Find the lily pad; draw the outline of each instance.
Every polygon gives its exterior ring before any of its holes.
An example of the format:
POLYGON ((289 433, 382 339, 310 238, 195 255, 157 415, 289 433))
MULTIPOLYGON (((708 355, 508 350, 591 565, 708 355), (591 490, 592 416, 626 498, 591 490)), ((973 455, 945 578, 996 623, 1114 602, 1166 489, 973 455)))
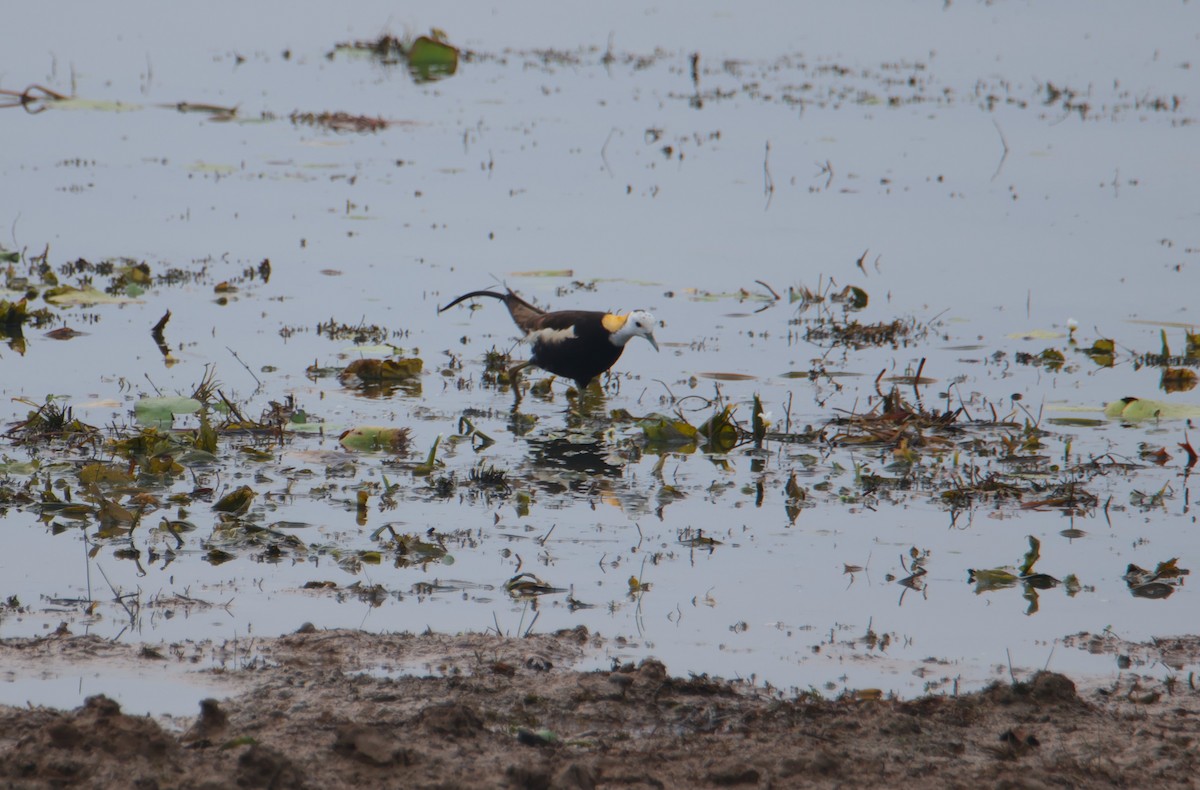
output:
POLYGON ((153 427, 169 427, 173 420, 173 416, 177 414, 184 415, 196 413, 202 408, 201 402, 195 398, 178 396, 142 398, 134 406, 135 419, 142 425, 153 427))
POLYGON ((1132 422, 1147 420, 1186 419, 1200 417, 1200 405, 1173 403, 1133 397, 1127 397, 1108 403, 1105 407, 1104 412, 1106 416, 1132 422))

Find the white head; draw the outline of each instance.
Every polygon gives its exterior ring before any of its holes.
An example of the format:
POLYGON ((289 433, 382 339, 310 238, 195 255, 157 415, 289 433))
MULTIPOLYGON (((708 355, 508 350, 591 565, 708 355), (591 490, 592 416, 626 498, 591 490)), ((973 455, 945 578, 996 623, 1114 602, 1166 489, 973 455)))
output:
POLYGON ((622 316, 614 316, 621 323, 612 333, 610 339, 614 345, 623 346, 631 339, 638 336, 644 337, 655 349, 659 350, 653 331, 656 322, 654 316, 647 311, 637 310, 622 316))

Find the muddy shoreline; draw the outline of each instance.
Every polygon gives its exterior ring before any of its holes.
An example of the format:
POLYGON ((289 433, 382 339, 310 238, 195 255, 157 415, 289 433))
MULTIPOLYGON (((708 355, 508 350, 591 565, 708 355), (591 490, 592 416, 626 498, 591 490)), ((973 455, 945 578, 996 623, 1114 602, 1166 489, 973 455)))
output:
MULTIPOLYGON (((203 701, 195 716, 171 719, 126 715, 113 700, 98 694, 74 710, 0 707, 0 776, 8 787, 419 787, 423 788, 780 787, 927 782, 940 786, 1045 787, 1067 785, 1189 784, 1197 767, 1200 697, 1186 675, 1177 682, 1148 682, 1129 675, 1108 686, 1079 690, 1069 678, 1049 671, 970 694, 902 700, 882 698, 867 689, 830 700, 811 693, 791 694, 703 676, 675 677, 656 659, 587 673, 571 669, 594 639, 583 628, 524 639, 479 635, 375 635, 349 630, 303 632, 226 647, 228 668, 203 670, 229 689, 230 697, 203 701)), ((75 663, 200 662, 200 657, 65 635, 37 640, 5 640, 0 646, 6 667, 69 659, 75 663)))

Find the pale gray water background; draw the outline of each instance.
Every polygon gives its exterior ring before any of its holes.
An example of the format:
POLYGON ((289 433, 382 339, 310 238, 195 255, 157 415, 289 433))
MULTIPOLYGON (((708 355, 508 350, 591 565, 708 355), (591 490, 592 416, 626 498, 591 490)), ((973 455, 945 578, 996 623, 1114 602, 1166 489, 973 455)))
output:
MULTIPOLYGON (((191 390, 209 363, 251 414, 288 394, 330 423, 329 438, 299 437, 282 450, 279 466, 315 473, 294 486, 273 466, 261 480, 209 480, 279 494, 258 517, 310 523, 297 538, 370 549, 369 532, 389 521, 406 531, 473 529, 474 545, 453 548, 455 565, 345 572, 328 558, 265 564, 247 555, 215 567, 202 560, 203 527, 181 559, 141 575, 106 549, 90 562, 79 535, 53 535, 31 515, 12 508, 0 515, 0 596, 17 595, 33 612, 0 616, 0 637, 43 635, 66 619, 73 631, 151 641, 281 634, 309 621, 320 627, 522 633, 534 614, 501 589, 518 564, 598 608, 570 611, 562 594, 542 598, 537 632, 583 624, 606 638, 609 657, 661 656, 673 671, 752 677, 785 687, 880 687, 910 695, 945 677, 971 688, 1013 665, 1099 675, 1116 672, 1113 659, 1055 645, 1065 635, 1108 628, 1132 641, 1198 630, 1188 585, 1166 600, 1133 599, 1121 578, 1127 563, 1196 565, 1200 555, 1178 455, 1186 423, 1051 429, 1046 453, 1135 458, 1140 441, 1167 446, 1177 458, 1165 467, 1096 480, 1088 490, 1118 506, 1071 524, 1060 513, 982 509, 956 526, 928 492, 906 492, 851 506, 823 499, 789 525, 782 486, 811 448, 773 444, 760 474, 739 450, 721 468, 698 454, 668 458, 662 473, 684 496, 659 510, 655 455, 617 465, 607 483, 562 491, 536 485, 530 515, 519 518, 511 502, 440 500, 410 476, 363 456, 345 477, 326 478, 330 464, 347 460, 333 437, 353 424, 412 425, 418 455, 470 408, 497 444, 477 456, 464 444, 442 450, 447 470, 464 479, 480 459, 527 480, 567 474, 536 459, 538 445, 564 429, 566 400, 524 402, 539 422, 526 438, 507 432, 508 393, 455 386, 438 373, 452 351, 476 379, 488 347, 509 348, 514 331, 498 304, 436 316, 437 304, 500 279, 551 307, 651 308, 660 320, 661 355, 637 340, 617 366, 628 377, 606 407, 662 411, 663 381, 678 395, 715 393, 703 371, 756 376, 719 385, 746 420, 756 391, 779 426, 790 398, 793 427, 868 406, 878 372, 902 373, 926 357, 927 406, 955 380, 951 401, 1011 410, 1013 392, 1035 416, 1043 405, 1097 406, 1129 394, 1195 405, 1197 394, 1156 395, 1159 370, 1133 368, 1130 354, 1158 351, 1160 323, 1195 321, 1200 215, 1196 82, 1200 13, 1193 3, 905 3, 588 5, 462 3, 438 9, 377 4, 121 4, 23 4, 7 10, 0 87, 18 90, 33 82, 127 110, 0 111, 0 244, 61 262, 122 256, 195 271, 206 260, 212 277, 196 286, 151 288, 140 304, 67 309, 67 323, 90 334, 62 343, 31 332, 24 357, 0 347, 0 417, 8 424, 29 410, 9 398, 61 394, 91 424, 123 423, 136 395, 191 390), (819 285, 830 277, 870 292, 862 322, 910 318, 936 331, 902 350, 832 351, 827 367, 862 375, 819 384, 778 375, 808 368, 828 349, 788 335, 794 305, 688 298, 688 289, 717 293, 819 285), (315 323, 332 317, 405 331, 393 341, 427 360, 422 395, 371 400, 303 374, 309 364, 344 365, 350 344, 316 336, 315 323), (418 86, 404 69, 332 52, 336 43, 436 27, 474 54, 452 78, 418 86), (1089 588, 1074 597, 1046 590, 1031 617, 1018 589, 975 595, 966 569, 1017 564, 1030 534, 1042 540, 1041 572, 1076 575, 1089 588), (1076 318, 1081 342, 1111 336, 1120 348, 1117 367, 1102 370, 1076 354, 1062 373, 1013 364, 1012 355, 1066 342, 1010 338, 1023 330, 1064 330, 1076 318), (355 525, 352 485, 384 474, 403 485, 400 507, 355 525), (370 134, 333 133, 287 120, 295 112, 343 111, 407 122, 370 134), (131 629, 107 583, 124 592, 190 595, 228 608, 144 609, 131 629), (317 579, 381 584, 395 594, 379 606, 298 590, 317 579), (211 286, 269 257, 272 280, 216 305, 211 286), (926 593, 903 593, 901 556, 913 546, 931 551, 926 593), (237 106, 240 121, 223 123, 172 108, 179 101, 237 106), (168 337, 181 364, 165 368, 148 329, 169 308, 168 337), (690 553, 676 538, 690 526, 725 541, 714 553, 690 553), (1130 490, 1156 491, 1168 483, 1174 496, 1149 513, 1128 506, 1130 490), (95 620, 48 600, 91 596, 104 601, 95 620), (1047 83, 1072 92, 1087 113, 1048 100, 1047 83), (415 596, 413 584, 446 580, 461 589, 415 596), (554 293, 572 280, 600 280, 595 292, 554 293), (626 594, 631 573, 653 585, 637 602, 626 594), (573 278, 520 277, 515 272, 570 268, 573 278), (885 652, 858 641, 869 631, 892 637, 885 652), (346 490, 328 499, 303 495, 328 481, 346 490), (699 53, 699 100, 691 75, 690 55, 699 53), (951 662, 913 675, 926 657, 951 662)), ((854 485, 825 462, 800 482, 854 485)), ((883 466, 888 459, 843 450, 835 460, 883 466)))

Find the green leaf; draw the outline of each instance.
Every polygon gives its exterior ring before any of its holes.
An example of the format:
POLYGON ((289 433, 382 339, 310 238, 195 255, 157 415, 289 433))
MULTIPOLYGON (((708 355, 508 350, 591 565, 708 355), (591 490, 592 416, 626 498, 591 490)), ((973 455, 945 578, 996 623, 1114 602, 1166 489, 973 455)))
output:
POLYGON ((413 467, 413 472, 414 476, 427 476, 432 473, 437 464, 436 457, 437 452, 442 436, 439 434, 436 438, 428 454, 426 461, 413 467))
POLYGON ((683 419, 674 418, 660 414, 650 414, 638 422, 648 445, 660 448, 688 452, 694 451, 698 438, 698 430, 683 419))
POLYGON ((436 80, 453 75, 457 69, 459 52, 456 48, 448 44, 426 36, 422 36, 415 39, 408 49, 407 55, 410 72, 417 82, 436 80))
POLYGON ((134 415, 138 423, 151 427, 170 427, 174 414, 192 414, 198 412, 202 407, 201 402, 195 398, 175 396, 144 398, 138 401, 134 407, 134 415))
POLYGON ((698 432, 706 441, 705 452, 721 454, 728 453, 736 446, 738 439, 738 431, 732 420, 733 406, 727 405, 721 411, 714 414, 699 427, 698 432))
POLYGON ((1025 554, 1023 562, 1019 569, 1021 577, 1027 577, 1031 573, 1034 566, 1040 557, 1040 542, 1035 536, 1028 536, 1029 546, 1029 551, 1025 554))
POLYGON ((760 396, 756 393, 753 398, 753 403, 752 438, 756 446, 761 446, 766 434, 767 423, 764 414, 760 396))
POLYGON ((220 512, 239 514, 246 512, 257 495, 249 486, 242 486, 223 497, 213 505, 213 509, 220 512))
POLYGON ((70 97, 61 99, 46 99, 46 106, 66 110, 82 110, 108 112, 124 112, 142 110, 142 105, 117 101, 86 99, 70 97))
POLYGON ((374 452, 381 451, 400 454, 406 453, 409 448, 411 436, 411 429, 382 426, 361 426, 345 431, 339 438, 340 444, 347 449, 365 452, 374 452))
POLYGON ((975 593, 980 593, 1005 588, 1014 587, 1019 580, 1017 575, 1007 568, 980 569, 969 569, 968 581, 976 584, 975 593))
POLYGON ((1188 419, 1200 417, 1200 406, 1194 404, 1174 403, 1131 397, 1127 397, 1106 404, 1104 411, 1106 416, 1132 422, 1154 419, 1188 419))

